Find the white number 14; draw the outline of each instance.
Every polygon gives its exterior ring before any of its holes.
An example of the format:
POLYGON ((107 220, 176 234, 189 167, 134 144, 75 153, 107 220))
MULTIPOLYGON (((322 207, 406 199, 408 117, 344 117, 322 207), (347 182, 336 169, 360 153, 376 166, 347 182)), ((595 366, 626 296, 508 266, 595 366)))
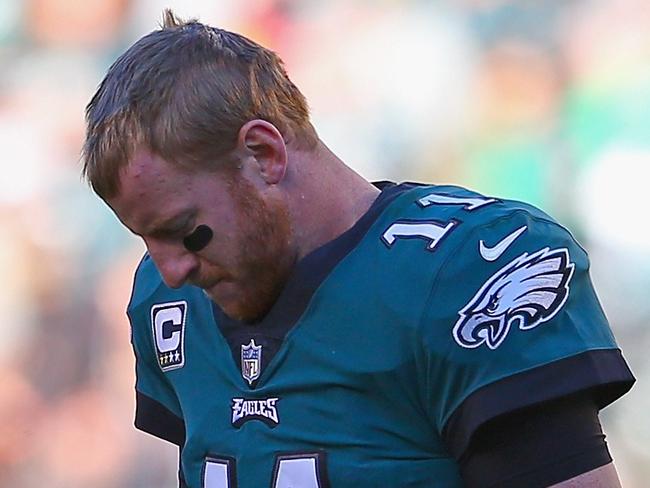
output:
MULTIPOLYGON (((278 455, 275 462, 272 487, 277 488, 327 488, 327 483, 323 481, 323 475, 320 471, 320 459, 323 453, 299 453, 301 454, 278 455)), ((235 460, 230 458, 208 457, 205 462, 203 472, 203 488, 232 488, 236 487, 235 474, 235 460)))

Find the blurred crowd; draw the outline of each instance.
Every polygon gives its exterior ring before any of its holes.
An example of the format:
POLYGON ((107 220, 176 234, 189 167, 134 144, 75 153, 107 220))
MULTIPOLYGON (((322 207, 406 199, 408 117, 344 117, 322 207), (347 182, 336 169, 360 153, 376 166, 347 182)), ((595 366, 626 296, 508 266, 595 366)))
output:
POLYGON ((131 288, 132 273, 144 249, 80 181, 80 149, 84 135, 83 110, 110 63, 137 38, 157 27, 164 7, 172 7, 178 14, 242 33, 277 51, 285 61, 289 74, 309 99, 314 123, 322 139, 350 165, 370 179, 414 180, 465 185, 490 195, 528 200, 564 222, 592 256, 592 277, 619 342, 639 381, 630 394, 600 416, 625 487, 642 487, 650 477, 650 392, 645 380, 650 364, 645 346, 650 346, 650 239, 648 183, 650 179, 650 7, 646 0, 566 0, 557 2, 488 0, 425 1, 407 0, 187 0, 183 1, 131 0, 0 0, 0 146, 4 155, 0 179, 0 305, 3 333, 0 342, 0 486, 67 488, 151 487, 175 486, 176 449, 132 428, 134 372, 125 309, 131 288))

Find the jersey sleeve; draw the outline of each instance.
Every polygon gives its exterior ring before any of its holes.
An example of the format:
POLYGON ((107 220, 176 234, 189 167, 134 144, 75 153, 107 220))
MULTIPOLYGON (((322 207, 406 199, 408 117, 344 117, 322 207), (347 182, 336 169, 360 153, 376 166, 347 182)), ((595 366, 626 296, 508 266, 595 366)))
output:
POLYGON ((443 436, 452 454, 457 457, 465 451, 474 432, 491 419, 528 407, 581 392, 590 394, 600 409, 631 389, 634 379, 616 343, 589 277, 589 261, 586 253, 568 231, 544 215, 519 208, 482 222, 477 219, 452 253, 448 254, 436 278, 421 324, 425 339, 427 400, 433 421, 443 436))
POLYGON ((149 259, 145 256, 136 273, 133 293, 127 312, 131 325, 131 340, 135 356, 136 382, 136 402, 135 425, 138 429, 173 443, 182 447, 185 440, 185 428, 181 409, 175 393, 171 385, 160 369, 156 357, 149 307, 145 298, 151 288, 151 281, 155 279, 147 268, 151 266, 149 259))

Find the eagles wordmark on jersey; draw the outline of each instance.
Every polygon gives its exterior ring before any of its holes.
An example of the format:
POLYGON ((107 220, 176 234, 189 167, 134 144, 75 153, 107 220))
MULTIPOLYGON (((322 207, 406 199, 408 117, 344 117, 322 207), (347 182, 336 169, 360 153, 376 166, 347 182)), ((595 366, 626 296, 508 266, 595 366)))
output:
POLYGON ((271 312, 256 326, 233 324, 197 287, 166 288, 151 259, 145 256, 137 272, 129 311, 137 363, 137 427, 181 446, 181 469, 185 484, 191 488, 326 487, 429 486, 461 487, 456 460, 479 425, 504 413, 581 391, 591 391, 601 408, 623 394, 634 381, 612 335, 589 278, 587 255, 568 232, 540 210, 522 203, 485 197, 458 187, 384 184, 380 197, 352 229, 302 259, 271 312))

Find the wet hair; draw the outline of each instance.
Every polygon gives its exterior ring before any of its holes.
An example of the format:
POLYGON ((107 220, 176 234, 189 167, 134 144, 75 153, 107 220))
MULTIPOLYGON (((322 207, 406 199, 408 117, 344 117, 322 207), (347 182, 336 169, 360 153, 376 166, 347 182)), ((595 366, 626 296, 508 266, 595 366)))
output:
POLYGON ((318 138, 309 118, 308 108, 305 98, 288 77, 282 61, 278 55, 241 35, 206 25, 194 20, 182 21, 169 10, 165 10, 163 24, 160 28, 141 38, 114 62, 86 108, 86 138, 83 149, 83 175, 98 195, 106 200, 118 194, 120 170, 127 165, 136 148, 142 147, 175 164, 208 169, 224 165, 225 156, 235 148, 239 129, 249 120, 262 119, 274 124, 287 142, 295 144, 297 148, 308 149, 315 147, 318 138))

